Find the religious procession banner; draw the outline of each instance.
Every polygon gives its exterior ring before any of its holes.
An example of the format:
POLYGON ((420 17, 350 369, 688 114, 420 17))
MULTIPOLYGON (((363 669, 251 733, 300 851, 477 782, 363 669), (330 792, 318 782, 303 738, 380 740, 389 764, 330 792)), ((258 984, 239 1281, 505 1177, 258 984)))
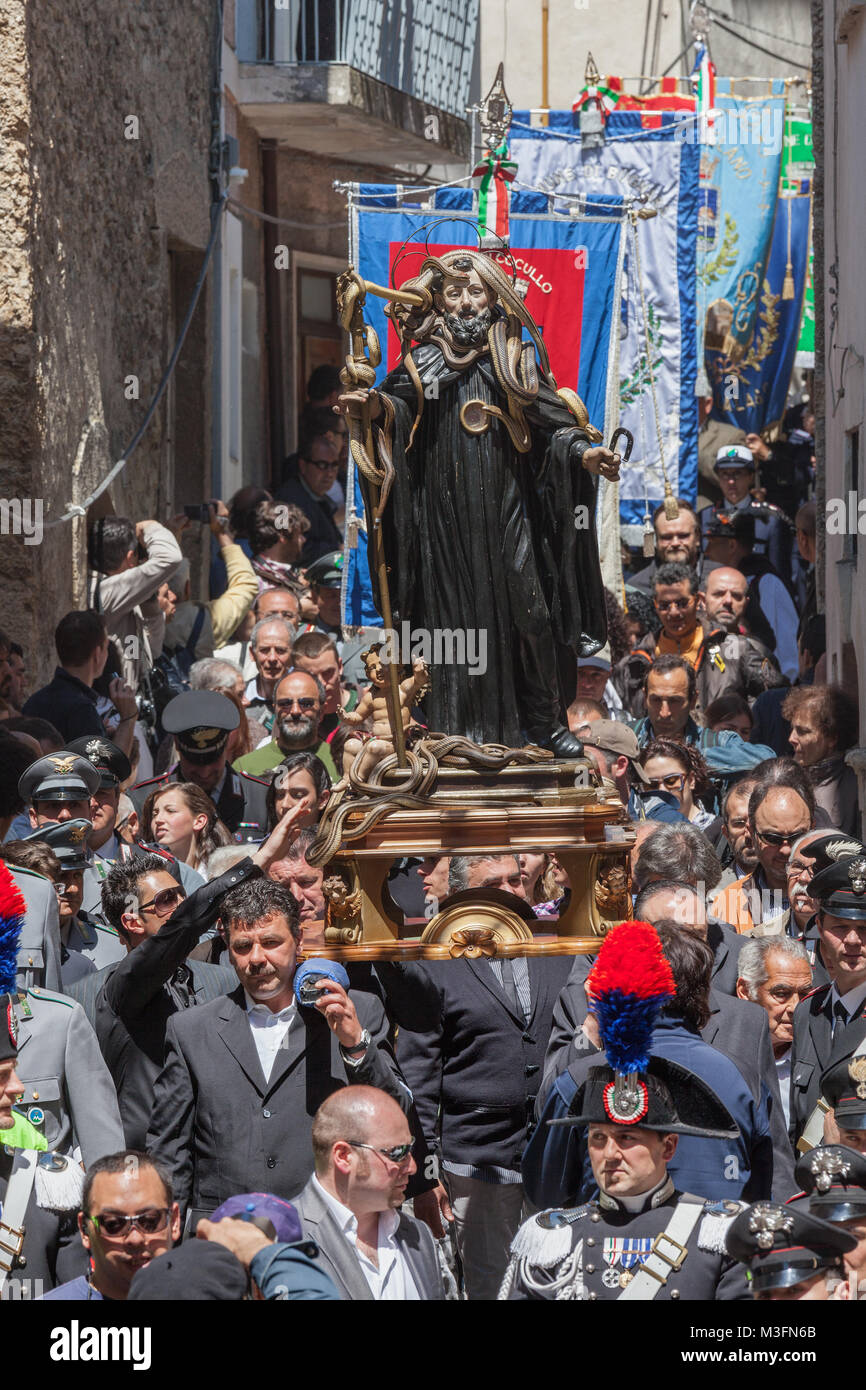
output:
POLYGON ((700 148, 696 140, 683 139, 683 122, 694 132, 697 118, 686 113, 622 111, 617 108, 606 118, 603 145, 582 147, 578 113, 551 110, 546 127, 529 111, 515 111, 511 128, 511 156, 518 162, 517 186, 528 184, 549 194, 554 208, 566 212, 577 198, 603 199, 617 192, 635 209, 653 209, 655 217, 630 219, 620 291, 618 355, 619 410, 617 422, 633 432, 635 444, 631 461, 623 468, 619 488, 621 521, 630 544, 640 544, 645 512, 658 506, 665 496, 661 458, 674 493, 694 502, 697 488, 697 439, 695 287, 700 148))
POLYGON ((714 397, 714 418, 736 421, 731 405, 738 387, 738 372, 719 370, 726 359, 735 365, 765 350, 770 330, 764 283, 773 230, 784 138, 785 89, 783 80, 773 81, 771 94, 753 98, 733 95, 731 78, 717 78, 712 142, 701 151, 701 222, 698 251, 698 320, 702 328, 706 362, 714 397), (764 336, 755 341, 762 328, 764 336))
POLYGON ((751 339, 744 346, 743 352, 733 356, 708 343, 706 355, 707 368, 717 401, 721 393, 723 405, 722 418, 750 434, 780 422, 786 409, 788 389, 798 343, 806 282, 810 240, 811 193, 784 194, 778 198, 769 254, 760 289, 758 311, 751 339))
MULTIPOLYGON (((496 256, 506 274, 514 278, 543 335, 558 386, 575 388, 587 407, 590 420, 608 437, 616 423, 616 383, 612 368, 615 358, 617 284, 622 264, 625 226, 621 196, 589 201, 579 216, 552 214, 545 196, 513 194, 510 209, 510 250, 496 256)), ((350 191, 350 260, 362 278, 382 286, 398 286, 419 272, 423 259, 461 246, 477 249, 477 194, 470 188, 448 188, 410 196, 396 186, 356 185, 350 191)), ((372 601, 366 554, 366 533, 360 489, 351 469, 347 499, 343 597, 344 624, 371 627, 381 622, 372 601)), ((377 383, 398 363, 398 343, 381 298, 367 296, 364 318, 378 336, 382 357, 377 383)), ((600 518, 610 511, 603 488, 598 509, 600 518)))

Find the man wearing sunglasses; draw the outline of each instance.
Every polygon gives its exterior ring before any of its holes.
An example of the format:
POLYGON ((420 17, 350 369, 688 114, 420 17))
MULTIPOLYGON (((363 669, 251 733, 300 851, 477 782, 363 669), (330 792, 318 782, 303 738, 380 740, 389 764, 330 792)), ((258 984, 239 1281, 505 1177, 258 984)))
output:
POLYGON ((306 568, 320 556, 342 547, 342 536, 335 520, 337 505, 329 495, 337 480, 340 466, 341 443, 331 429, 324 431, 323 426, 332 422, 322 418, 324 412, 319 412, 302 431, 298 449, 297 475, 279 488, 276 494, 277 501, 293 504, 300 508, 311 524, 305 536, 301 562, 306 568))
POLYGON ((188 896, 160 855, 146 854, 113 866, 103 886, 103 911, 127 948, 125 958, 69 987, 87 1009, 116 1088, 126 1144, 143 1149, 153 1104, 154 1085, 162 1065, 167 1023, 173 1015, 221 995, 236 983, 234 973, 225 967, 187 958, 205 932, 217 922, 224 895, 248 878, 259 877, 277 859, 283 857, 297 821, 307 804, 297 803, 254 854, 188 896))
POLYGON ((759 861, 752 872, 723 889, 713 903, 713 913, 742 932, 760 936, 787 930, 790 911, 788 895, 787 867, 793 844, 815 826, 815 801, 812 789, 802 771, 789 759, 777 759, 770 766, 766 774, 751 792, 748 804, 750 837, 759 861))
POLYGON ((275 683, 273 694, 275 717, 272 741, 239 759, 233 767, 258 778, 264 776, 290 754, 301 751, 313 751, 323 764, 334 782, 339 779, 329 744, 321 739, 319 729, 325 697, 324 686, 316 676, 302 670, 291 670, 275 683))
POLYGON ((126 1301, 134 1274, 174 1245, 180 1239, 180 1218, 178 1205, 173 1199, 169 1175, 163 1166, 142 1151, 126 1150, 106 1156, 91 1165, 86 1175, 78 1224, 81 1240, 91 1262, 91 1272, 61 1285, 44 1296, 47 1301, 99 1300, 104 1301, 126 1301))
POLYGON ((305 1231, 318 1245, 320 1263, 335 1283, 343 1300, 412 1301, 442 1300, 446 1297, 434 1242, 427 1226, 401 1209, 410 1177, 417 1170, 412 1154, 413 1141, 406 1116, 394 1100, 384 1092, 368 1086, 354 1086, 336 1092, 320 1105, 313 1122, 312 1135, 315 1172, 294 1202, 305 1231))

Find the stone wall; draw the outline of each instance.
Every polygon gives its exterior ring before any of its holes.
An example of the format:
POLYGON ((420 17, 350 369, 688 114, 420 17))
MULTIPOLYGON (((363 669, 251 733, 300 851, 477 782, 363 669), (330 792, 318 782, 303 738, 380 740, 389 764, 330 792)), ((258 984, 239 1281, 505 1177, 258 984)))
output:
MULTIPOLYGON (((174 302, 189 279, 171 259, 184 251, 200 255, 207 240, 210 191, 207 174, 214 7, 208 0, 129 0, 125 3, 0 0, 0 186, 0 335, 0 458, 4 495, 43 498, 45 522, 88 495, 131 440, 162 373, 185 305, 174 302)), ((35 680, 54 665, 49 634, 61 614, 84 600, 83 520, 46 531, 42 544, 25 548, 16 537, 0 536, 0 574, 5 588, 0 623, 26 644, 35 680)), ((173 500, 169 416, 164 402, 126 469, 96 507, 136 516, 167 515, 173 500)), ((199 432, 206 447, 206 400, 199 432)))

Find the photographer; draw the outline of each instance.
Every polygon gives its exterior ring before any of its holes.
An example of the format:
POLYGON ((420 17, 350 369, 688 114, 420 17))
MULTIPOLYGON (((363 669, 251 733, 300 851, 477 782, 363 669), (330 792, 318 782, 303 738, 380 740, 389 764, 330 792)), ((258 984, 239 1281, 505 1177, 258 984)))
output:
MULTIPOLYGON (((229 512, 223 501, 215 500, 201 508, 200 522, 208 526, 224 563, 227 577, 227 586, 224 593, 204 604, 190 599, 189 560, 183 559, 168 584, 177 601, 175 611, 166 620, 164 650, 170 654, 190 648, 189 663, 213 656, 215 648, 224 646, 249 612, 258 594, 258 581, 249 560, 229 529, 229 512)), ((191 524, 192 519, 188 513, 171 523, 176 537, 191 524)))
POLYGON ((105 516, 91 523, 88 532, 88 605, 104 615, 109 639, 116 647, 121 673, 126 683, 136 690, 142 676, 147 674, 163 647, 165 618, 156 596, 157 591, 175 570, 183 558, 177 541, 168 529, 151 519, 133 524, 128 518, 105 516))

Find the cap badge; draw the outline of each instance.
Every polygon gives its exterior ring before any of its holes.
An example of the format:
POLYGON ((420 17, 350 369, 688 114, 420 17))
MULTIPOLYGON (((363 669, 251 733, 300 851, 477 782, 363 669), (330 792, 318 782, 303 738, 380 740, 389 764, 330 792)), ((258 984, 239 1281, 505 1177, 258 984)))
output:
POLYGON ((213 727, 200 727, 189 731, 188 736, 198 749, 202 749, 208 745, 218 740, 226 731, 213 727))
POLYGON ((13 1003, 10 999, 7 1004, 7 1022, 8 1034, 13 1047, 17 1052, 19 1029, 18 1020, 13 1003))
POLYGON ((645 1084, 634 1075, 628 1078, 622 1077, 606 1085, 603 1090, 603 1105, 608 1116, 614 1123, 627 1124, 637 1124, 647 1115, 649 1108, 649 1091, 645 1084))
POLYGON ((88 741, 85 748, 86 756, 91 760, 95 760, 108 754, 109 750, 104 747, 98 738, 88 741))
POLYGON ((846 1178, 851 1170, 851 1165, 842 1156, 827 1149, 818 1148, 812 1152, 810 1164, 818 1192, 826 1193, 831 1187, 834 1177, 846 1178))
POLYGON ((87 828, 86 824, 81 826, 72 826, 69 830, 69 838, 74 843, 79 843, 83 841, 86 833, 87 828))
POLYGON ((67 757, 51 756, 50 760, 53 764, 58 774, 63 775, 71 773, 74 769, 77 754, 74 754, 67 757))
POLYGON ((853 892, 858 895, 866 892, 866 858, 858 857, 850 862, 847 867, 847 871, 851 886, 853 892))
POLYGON ((769 1250, 773 1248, 776 1233, 780 1232, 789 1233, 793 1228, 793 1216, 776 1206, 766 1203, 758 1203, 752 1212, 749 1222, 749 1230, 756 1235, 757 1244, 761 1250, 769 1250))
POLYGON ((824 854, 834 862, 845 856, 857 856, 862 848, 859 842, 847 839, 833 840, 824 847, 824 854))
POLYGON ((859 1099, 866 1100, 866 1055, 861 1056, 856 1056, 849 1061, 848 1066, 849 1075, 852 1081, 857 1083, 856 1089, 856 1093, 859 1099))

